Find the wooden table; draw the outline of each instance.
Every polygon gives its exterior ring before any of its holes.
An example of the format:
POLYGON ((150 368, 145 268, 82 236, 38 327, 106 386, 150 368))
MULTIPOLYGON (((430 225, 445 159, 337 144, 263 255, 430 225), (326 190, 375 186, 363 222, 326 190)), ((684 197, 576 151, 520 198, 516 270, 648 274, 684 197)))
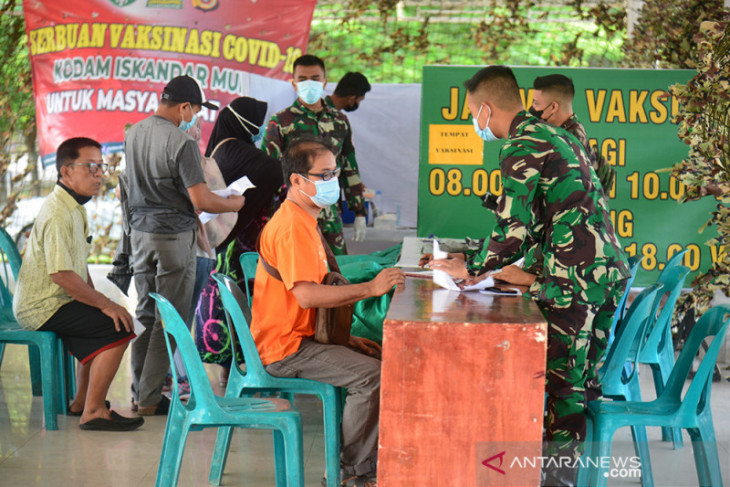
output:
POLYGON ((547 333, 545 320, 534 303, 523 297, 486 296, 477 292, 461 293, 439 289, 431 280, 408 278, 404 289, 395 293, 384 324, 378 472, 378 484, 382 487, 427 486, 463 487, 480 486, 539 486, 539 458, 532 464, 523 460, 541 456, 547 333))

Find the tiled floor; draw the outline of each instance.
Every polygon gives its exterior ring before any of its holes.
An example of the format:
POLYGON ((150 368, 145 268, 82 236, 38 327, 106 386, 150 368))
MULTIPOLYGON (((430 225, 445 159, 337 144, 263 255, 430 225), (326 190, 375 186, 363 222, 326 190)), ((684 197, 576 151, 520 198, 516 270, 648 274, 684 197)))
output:
MULTIPOLYGON (((42 427, 42 399, 31 395, 26 347, 8 346, 0 370, 0 486, 125 486, 154 486, 166 417, 148 417, 141 430, 125 433, 85 432, 78 429, 78 418, 59 415, 59 431, 45 431, 42 427)), ((271 434, 264 431, 240 430, 235 433, 223 481, 223 485, 241 485, 261 487, 274 485, 274 468, 271 434)), ((683 487, 698 484, 689 439, 685 431, 685 448, 676 451, 667 443, 660 442, 658 429, 649 429, 655 486, 660 487, 683 487)), ((324 448, 321 419, 321 406, 317 400, 299 396, 295 403, 303 414, 305 450, 305 477, 307 486, 319 486, 324 470, 324 448)), ((188 438, 179 486, 206 486, 216 430, 210 429, 200 432, 192 432, 188 438)), ((713 383, 712 404, 724 479, 730 483, 727 467, 730 463, 730 382, 713 383)), ((114 410, 130 415, 129 400, 130 369, 127 354, 108 397, 114 410)), ((632 455, 629 430, 621 430, 616 436, 614 453, 632 455)), ((642 390, 646 398, 652 397, 649 370, 642 370, 642 390)), ((639 486, 639 479, 611 479, 610 486, 639 486)), ((218 370, 217 366, 207 366, 212 384, 217 385, 218 370)), ((105 281, 101 276, 93 276, 98 285, 105 281)), ((390 236, 381 237, 380 242, 387 244, 390 236)), ((108 291, 118 300, 121 295, 108 291)), ((371 251, 363 247, 350 250, 371 251)), ((126 304, 132 306, 131 298, 126 304)))

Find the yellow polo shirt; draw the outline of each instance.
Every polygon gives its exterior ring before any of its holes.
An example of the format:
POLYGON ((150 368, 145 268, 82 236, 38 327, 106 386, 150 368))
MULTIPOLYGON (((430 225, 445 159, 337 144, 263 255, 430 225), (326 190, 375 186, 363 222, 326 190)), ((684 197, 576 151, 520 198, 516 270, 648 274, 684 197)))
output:
POLYGON ((18 321, 23 328, 33 330, 40 328, 59 308, 73 300, 63 289, 52 281, 51 274, 61 271, 75 271, 85 282, 87 278, 87 260, 90 248, 87 238, 89 231, 86 209, 81 205, 63 188, 57 185, 43 203, 26 244, 24 259, 20 271, 13 304, 13 310, 18 321))

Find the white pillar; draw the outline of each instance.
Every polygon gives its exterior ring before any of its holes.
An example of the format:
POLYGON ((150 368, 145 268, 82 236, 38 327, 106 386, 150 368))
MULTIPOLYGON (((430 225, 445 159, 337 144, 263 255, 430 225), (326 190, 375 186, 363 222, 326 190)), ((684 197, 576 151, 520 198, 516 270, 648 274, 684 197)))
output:
MULTIPOLYGON (((644 3, 644 0, 627 0, 627 35, 630 39, 633 34, 633 30, 634 26, 638 20, 639 16, 639 12, 644 3)), ((728 4, 730 0, 723 0, 728 4)))

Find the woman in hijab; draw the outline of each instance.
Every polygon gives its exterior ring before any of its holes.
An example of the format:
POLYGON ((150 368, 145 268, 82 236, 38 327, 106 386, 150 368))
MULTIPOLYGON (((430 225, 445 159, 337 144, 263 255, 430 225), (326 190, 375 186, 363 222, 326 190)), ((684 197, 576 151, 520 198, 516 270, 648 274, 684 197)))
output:
POLYGON ((280 162, 268 156, 255 145, 263 136, 267 103, 248 97, 239 97, 220 111, 207 146, 205 156, 214 158, 227 185, 246 175, 256 187, 245 192, 246 203, 238 214, 238 220, 231 233, 217 249, 218 253, 224 252, 232 241, 237 241, 241 252, 255 251, 255 243, 262 228, 278 206, 276 199, 277 192, 284 183, 280 162))
MULTIPOLYGON (((248 97, 239 97, 220 110, 204 155, 215 160, 222 174, 225 184, 228 185, 246 175, 255 186, 244 193, 245 203, 239 212, 237 222, 229 235, 216 249, 217 258, 216 271, 228 275, 242 285, 243 279, 239 258, 242 253, 256 250, 256 241, 263 227, 280 204, 283 193, 279 191, 284 183, 280 161, 272 158, 256 147, 255 143, 263 137, 267 103, 248 97)), ((204 362, 222 364, 226 369, 221 375, 221 384, 227 381, 227 369, 230 364, 231 349, 220 298, 215 281, 211 277, 200 296, 196 312, 196 343, 204 362)))

